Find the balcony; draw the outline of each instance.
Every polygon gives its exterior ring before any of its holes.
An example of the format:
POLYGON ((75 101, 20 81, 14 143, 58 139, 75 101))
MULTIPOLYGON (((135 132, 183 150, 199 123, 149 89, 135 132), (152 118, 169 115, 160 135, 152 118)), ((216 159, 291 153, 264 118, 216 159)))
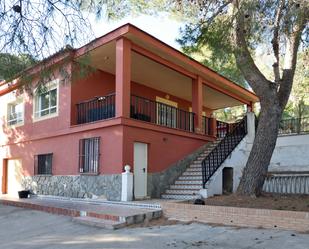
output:
MULTIPOLYGON (((130 114, 130 118, 170 128, 177 129, 193 133, 195 132, 195 113, 190 112, 159 102, 135 95, 131 95, 130 114)), ((83 124, 113 118, 115 117, 115 94, 111 94, 109 95, 96 97, 92 99, 81 102, 76 105, 77 111, 77 124, 83 124)), ((211 136, 215 134, 220 138, 224 137, 227 132, 232 128, 230 124, 217 120, 215 124, 213 123, 214 119, 204 116, 202 118, 202 125, 201 134, 211 136)))
POLYGON ((115 94, 109 94, 111 95, 102 96, 93 98, 93 99, 78 103, 76 106, 77 106, 77 124, 82 124, 111 118, 115 117, 115 94))
POLYGON ((131 114, 131 118, 139 120, 153 123, 158 125, 165 126, 171 128, 178 129, 190 132, 194 132, 194 113, 183 110, 172 106, 155 101, 150 100, 142 97, 131 95, 131 108, 130 112, 131 114))

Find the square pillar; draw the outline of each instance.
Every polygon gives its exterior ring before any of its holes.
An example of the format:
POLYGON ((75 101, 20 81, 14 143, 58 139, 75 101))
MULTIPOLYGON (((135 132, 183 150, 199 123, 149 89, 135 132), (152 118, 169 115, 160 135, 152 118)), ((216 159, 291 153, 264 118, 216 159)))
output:
POLYGON ((210 124, 211 128, 210 131, 210 135, 215 136, 217 136, 217 121, 215 117, 211 117, 210 120, 210 124))
POLYGON ((116 117, 125 117, 130 118, 130 113, 131 79, 131 45, 130 41, 124 38, 121 38, 116 41, 116 66, 115 64, 116 70, 115 80, 116 98, 116 117))
POLYGON ((195 121, 194 119, 195 129, 196 133, 203 133, 203 122, 202 118, 203 108, 203 86, 202 79, 199 75, 197 78, 198 79, 193 79, 192 82, 192 112, 195 113, 195 121))

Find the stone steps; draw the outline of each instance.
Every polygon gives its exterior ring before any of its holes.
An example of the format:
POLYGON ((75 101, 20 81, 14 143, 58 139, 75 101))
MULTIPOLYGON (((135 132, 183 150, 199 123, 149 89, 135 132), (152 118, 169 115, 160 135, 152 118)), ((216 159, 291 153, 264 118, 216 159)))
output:
POLYGON ((181 175, 186 176, 202 176, 202 172, 200 171, 186 171, 181 175))
POLYGON ((187 195, 198 195, 199 193, 199 189, 168 189, 167 191, 166 189, 166 194, 174 194, 178 195, 176 194, 187 195))
POLYGON ((180 200, 191 200, 197 197, 193 195, 187 195, 171 194, 163 194, 161 197, 164 199, 180 200))
POLYGON ((180 185, 202 185, 202 180, 177 180, 176 179, 175 184, 180 185))
POLYGON ((175 185, 171 185, 170 188, 171 189, 185 189, 200 190, 202 186, 202 184, 173 184, 175 185))
POLYGON ((122 228, 126 226, 127 224, 126 222, 116 221, 105 219, 98 218, 86 216, 81 216, 79 217, 75 217, 74 216, 73 221, 77 223, 86 225, 91 226, 103 228, 112 230, 122 228))
POLYGON ((191 167, 191 166, 185 171, 188 172, 202 172, 202 167, 201 166, 199 167, 191 167))
POLYGON ((169 199, 188 200, 196 198, 199 196, 199 192, 202 187, 202 162, 206 156, 208 156, 211 151, 217 146, 220 141, 219 139, 208 146, 204 151, 200 153, 197 157, 182 174, 169 188, 161 197, 164 199, 169 199))

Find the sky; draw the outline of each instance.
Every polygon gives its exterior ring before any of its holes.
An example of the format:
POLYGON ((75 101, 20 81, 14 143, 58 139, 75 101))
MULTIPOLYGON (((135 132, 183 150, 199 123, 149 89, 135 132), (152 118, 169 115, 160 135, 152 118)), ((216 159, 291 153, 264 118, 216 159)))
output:
POLYGON ((142 15, 140 16, 130 16, 118 21, 110 21, 102 20, 96 21, 94 17, 90 18, 92 25, 93 30, 96 36, 99 37, 107 33, 108 32, 113 30, 124 24, 129 23, 134 25, 159 39, 160 40, 177 49, 181 49, 179 45, 175 40, 179 37, 179 29, 182 25, 182 23, 173 19, 167 17, 163 17, 142 15))

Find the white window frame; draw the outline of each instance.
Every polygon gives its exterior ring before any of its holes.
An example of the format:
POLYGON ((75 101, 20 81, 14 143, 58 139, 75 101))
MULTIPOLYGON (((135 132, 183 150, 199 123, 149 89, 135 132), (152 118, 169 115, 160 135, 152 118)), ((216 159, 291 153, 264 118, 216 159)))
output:
POLYGON ((56 99, 56 112, 47 114, 45 115, 41 115, 42 112, 47 110, 51 111, 49 110, 55 107, 53 106, 54 107, 49 106, 48 108, 41 110, 36 110, 36 106, 39 106, 40 108, 40 104, 37 103, 37 101, 40 101, 39 95, 37 92, 38 88, 36 88, 34 92, 33 105, 33 120, 34 122, 43 120, 51 118, 57 117, 59 112, 59 79, 56 79, 45 84, 44 88, 45 87, 47 88, 45 93, 53 90, 56 89, 57 98, 56 99))
MULTIPOLYGON (((16 127, 24 125, 24 121, 25 109, 24 101, 22 97, 19 97, 14 100, 7 103, 6 117, 7 125, 7 126, 12 127, 16 127), (10 124, 10 122, 14 120, 14 119, 10 120, 9 106, 16 104, 22 104, 22 112, 21 121, 18 122, 14 124, 10 124)), ((15 119, 17 120, 18 120, 17 116, 15 119)))

